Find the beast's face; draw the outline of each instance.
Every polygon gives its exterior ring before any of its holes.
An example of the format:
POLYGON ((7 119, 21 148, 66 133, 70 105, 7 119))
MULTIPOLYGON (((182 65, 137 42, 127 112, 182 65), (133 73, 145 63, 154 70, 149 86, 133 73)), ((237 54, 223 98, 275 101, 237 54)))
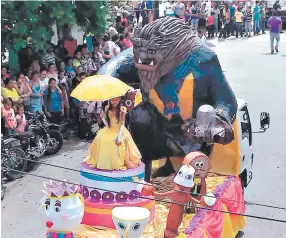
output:
POLYGON ((134 40, 134 54, 135 66, 138 70, 142 71, 153 72, 157 70, 159 65, 162 63, 164 57, 158 46, 157 46, 150 44, 146 41, 138 41, 134 40))
POLYGON ((165 17, 148 24, 143 29, 135 31, 133 40, 134 60, 135 67, 138 69, 141 85, 144 91, 148 92, 157 84, 161 77, 169 73, 177 66, 182 63, 187 54, 197 45, 198 39, 196 40, 196 36, 189 26, 178 19, 170 17, 165 17))

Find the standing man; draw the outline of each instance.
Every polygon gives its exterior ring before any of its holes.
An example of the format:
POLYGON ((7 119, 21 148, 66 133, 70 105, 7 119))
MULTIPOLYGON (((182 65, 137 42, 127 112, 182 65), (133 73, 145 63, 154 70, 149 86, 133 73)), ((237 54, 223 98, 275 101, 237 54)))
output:
POLYGON ((253 20, 254 18, 253 29, 254 35, 258 36, 256 35, 258 35, 260 30, 259 30, 260 14, 260 10, 259 1, 256 1, 256 4, 253 10, 253 20))
POLYGON ((282 23, 281 19, 276 15, 278 15, 277 11, 274 11, 273 14, 273 16, 268 19, 267 24, 270 31, 270 38, 271 54, 274 54, 274 38, 276 41, 275 51, 278 53, 279 51, 278 47, 279 47, 280 36, 280 32, 282 28, 282 23))
POLYGON ((174 8, 175 15, 177 18, 181 18, 185 16, 185 7, 184 3, 183 3, 179 0, 178 0, 174 3, 173 10, 174 8))
POLYGON ((198 17, 199 17, 198 13, 199 9, 198 7, 198 3, 193 3, 192 7, 191 8, 191 24, 192 28, 194 28, 197 32, 198 28, 198 17))
MULTIPOLYGON (((274 4, 273 5, 273 10, 277 12, 277 16, 279 17, 279 10, 281 10, 281 8, 280 1, 278 0, 276 0, 274 4)), ((283 33, 281 29, 280 33, 283 33)), ((280 18, 281 20, 281 17, 280 18)))
POLYGON ((261 1, 260 10, 260 25, 262 33, 262 34, 266 34, 265 31, 265 23, 266 25, 265 18, 265 10, 266 12, 265 5, 265 1, 261 1))
POLYGON ((236 7, 234 3, 230 3, 229 12, 230 10, 230 16, 229 29, 232 36, 234 36, 235 24, 235 17, 236 7))

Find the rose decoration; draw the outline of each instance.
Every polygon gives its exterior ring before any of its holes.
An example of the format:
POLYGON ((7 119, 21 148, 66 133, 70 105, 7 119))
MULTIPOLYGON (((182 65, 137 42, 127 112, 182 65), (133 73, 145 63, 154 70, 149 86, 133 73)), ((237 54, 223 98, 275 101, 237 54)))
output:
POLYGON ((90 197, 92 202, 99 202, 100 198, 101 200, 101 196, 100 192, 99 192, 96 190, 92 190, 90 193, 90 197))
POLYGON ((114 199, 114 197, 113 193, 109 192, 104 192, 102 195, 102 200, 105 202, 112 202, 114 199))
POLYGON ((126 202, 128 197, 128 194, 124 192, 119 192, 121 193, 117 193, 115 198, 117 202, 126 202))
POLYGON ((138 198, 138 196, 141 196, 140 192, 139 192, 136 190, 132 190, 129 194, 129 200, 134 200, 138 198))
POLYGON ((89 192, 87 188, 88 187, 83 186, 82 188, 81 186, 81 193, 82 195, 86 200, 89 196, 89 192))

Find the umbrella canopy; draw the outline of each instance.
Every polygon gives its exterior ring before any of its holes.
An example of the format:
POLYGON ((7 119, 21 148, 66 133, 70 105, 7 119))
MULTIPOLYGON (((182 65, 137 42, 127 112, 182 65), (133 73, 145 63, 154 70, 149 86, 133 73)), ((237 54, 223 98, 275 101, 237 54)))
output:
POLYGON ((119 97, 123 96, 131 87, 126 84, 120 80, 109 75, 97 75, 93 76, 90 76, 85 79, 75 88, 71 94, 71 96, 81 101, 101 101, 108 100, 112 98, 119 97))

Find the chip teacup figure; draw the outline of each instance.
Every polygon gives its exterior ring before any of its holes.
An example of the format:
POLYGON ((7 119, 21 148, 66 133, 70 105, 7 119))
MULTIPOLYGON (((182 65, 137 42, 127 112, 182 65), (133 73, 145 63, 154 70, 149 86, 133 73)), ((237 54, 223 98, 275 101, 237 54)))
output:
POLYGON ((141 207, 115 207, 112 211, 112 219, 117 231, 121 238, 139 238, 143 231, 145 227, 148 223, 150 219, 150 212, 148 209, 141 207))

